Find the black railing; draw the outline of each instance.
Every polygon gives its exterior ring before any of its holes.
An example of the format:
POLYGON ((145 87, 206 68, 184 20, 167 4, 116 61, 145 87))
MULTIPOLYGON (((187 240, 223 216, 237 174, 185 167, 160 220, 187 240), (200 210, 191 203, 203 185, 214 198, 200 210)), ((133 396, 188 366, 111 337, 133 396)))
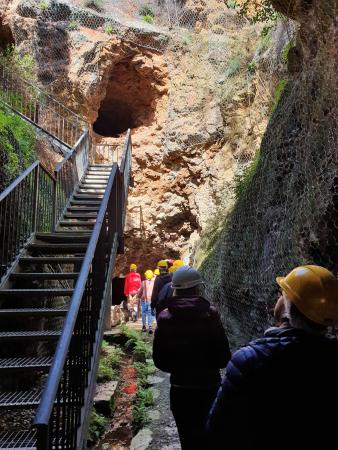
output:
MULTIPOLYGON (((77 449, 83 447, 85 427, 90 408, 95 381, 99 350, 103 332, 107 307, 109 298, 107 294, 110 288, 110 282, 116 253, 118 249, 123 234, 123 216, 125 208, 127 186, 123 183, 130 178, 123 170, 130 170, 129 156, 125 155, 123 169, 114 164, 102 202, 70 304, 70 308, 65 321, 63 329, 35 419, 38 439, 37 450, 48 450, 53 448, 66 449, 77 449)), ((127 152, 131 151, 131 145, 127 144, 127 152)))
POLYGON ((53 212, 51 206, 53 200, 55 179, 39 161, 36 161, 25 171, 6 189, 0 195, 0 280, 7 272, 10 267, 17 257, 20 251, 35 231, 51 231, 53 224, 53 212))
POLYGON ((125 221, 127 206, 127 201, 128 189, 131 183, 132 161, 132 148, 131 131, 129 128, 127 135, 123 154, 120 166, 120 170, 124 178, 123 183, 124 189, 123 196, 124 194, 123 201, 123 208, 124 206, 122 217, 122 225, 124 230, 125 221))
POLYGON ((68 147, 73 148, 76 143, 80 138, 87 127, 86 122, 79 116, 59 102, 38 88, 9 70, 0 64, 0 100, 17 113, 52 137, 68 147))

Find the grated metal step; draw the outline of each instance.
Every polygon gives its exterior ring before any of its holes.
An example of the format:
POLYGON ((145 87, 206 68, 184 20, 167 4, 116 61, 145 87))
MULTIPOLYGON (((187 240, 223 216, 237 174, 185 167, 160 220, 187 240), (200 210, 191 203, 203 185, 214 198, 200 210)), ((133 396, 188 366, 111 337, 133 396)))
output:
POLYGON ((77 278, 79 274, 78 272, 56 272, 34 273, 27 273, 21 272, 23 273, 13 273, 10 275, 10 279, 13 280, 66 280, 77 279, 77 278))
POLYGON ((98 194, 103 195, 105 191, 105 189, 93 189, 90 187, 86 188, 77 189, 75 192, 77 194, 94 195, 98 194))
POLYGON ((102 200, 103 196, 103 194, 92 195, 79 193, 74 193, 73 195, 73 199, 78 200, 95 201, 102 200))
POLYGON ((4 392, 0 392, 0 409, 25 408, 30 408, 38 406, 41 396, 41 390, 33 390, 31 391, 24 391, 4 392))
POLYGON ((6 297, 10 296, 19 297, 32 297, 30 298, 39 297, 47 297, 72 296, 74 289, 67 289, 53 288, 51 289, 4 289, 0 290, 0 298, 6 296, 6 297))
POLYGON ((89 213, 91 212, 96 213, 99 211, 99 206, 95 207, 86 207, 84 204, 83 207, 80 207, 80 205, 77 207, 69 207, 67 208, 67 212, 82 213, 82 212, 89 213))
POLYGON ((89 240, 91 235, 90 233, 86 234, 87 235, 83 234, 80 235, 76 232, 59 232, 55 233, 36 233, 35 238, 37 240, 46 242, 57 243, 65 243, 69 242, 74 243, 87 243, 89 240))
POLYGON ((24 316, 31 317, 54 317, 65 316, 69 310, 66 308, 18 308, 16 309, 0 309, 0 318, 5 317, 26 317, 24 316))
POLYGON ((0 433, 0 450, 10 450, 14 449, 27 450, 36 450, 36 430, 28 430, 26 431, 18 431, 6 432, 0 433))
POLYGON ((92 213, 90 212, 85 214, 83 213, 75 213, 71 214, 65 213, 63 216, 64 219, 87 219, 85 218, 92 219, 96 219, 97 217, 97 213, 92 213))
POLYGON ((61 334, 61 331, 57 331, 53 330, 54 331, 22 331, 0 332, 0 342, 6 342, 27 341, 29 340, 34 341, 46 341, 55 340, 59 338, 61 334))
POLYGON ((34 357, 28 358, 30 357, 6 358, 0 358, 0 370, 13 370, 32 369, 36 370, 49 369, 51 365, 53 358, 48 356, 46 357, 34 357))
POLYGON ((59 224, 59 226, 64 227, 93 227, 95 224, 95 222, 81 221, 73 221, 75 222, 67 221, 61 221, 59 224))
POLYGON ((79 200, 71 199, 70 202, 71 205, 82 206, 95 206, 100 207, 101 203, 101 201, 99 200, 89 201, 79 200))
POLYGON ((67 264, 80 263, 82 262, 84 258, 82 257, 22 257, 18 260, 20 264, 53 264, 60 263, 67 264))
POLYGON ((77 253, 82 253, 86 251, 87 247, 86 243, 67 243, 63 244, 59 243, 47 243, 49 244, 41 243, 32 243, 27 246, 28 251, 38 251, 46 253, 60 253, 64 252, 77 253))

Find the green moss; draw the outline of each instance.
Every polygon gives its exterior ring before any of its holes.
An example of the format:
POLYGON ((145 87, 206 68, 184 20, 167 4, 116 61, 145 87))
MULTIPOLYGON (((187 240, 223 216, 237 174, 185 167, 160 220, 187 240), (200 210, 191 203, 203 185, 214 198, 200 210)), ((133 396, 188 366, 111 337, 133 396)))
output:
POLYGON ((152 23, 153 21, 153 17, 149 15, 144 15, 146 16, 142 16, 143 20, 148 23, 152 23))
POLYGON ((294 41, 292 39, 290 42, 285 45, 282 51, 282 61, 286 64, 288 61, 289 51, 290 53, 291 48, 295 47, 294 41))
POLYGON ((105 25, 104 31, 105 33, 110 35, 114 33, 116 33, 116 31, 113 26, 112 24, 109 24, 105 25))
POLYGON ((283 92, 286 86, 287 82, 287 80, 285 79, 281 79, 283 80, 280 80, 276 87, 273 100, 272 111, 273 112, 275 111, 279 103, 283 92))
POLYGON ((68 25, 68 29, 72 31, 74 31, 79 30, 80 26, 78 22, 74 20, 72 21, 70 21, 68 25))
POLYGON ((255 174, 260 160, 260 153, 259 149, 256 153, 254 158, 250 164, 245 168, 241 174, 235 176, 234 181, 234 191, 236 199, 239 199, 247 190, 250 185, 255 174))

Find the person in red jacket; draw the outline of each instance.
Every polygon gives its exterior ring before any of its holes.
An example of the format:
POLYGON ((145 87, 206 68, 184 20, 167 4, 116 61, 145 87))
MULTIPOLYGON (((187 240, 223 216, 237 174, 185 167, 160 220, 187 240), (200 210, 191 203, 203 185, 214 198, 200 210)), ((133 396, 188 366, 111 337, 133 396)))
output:
POLYGON ((137 265, 133 263, 130 266, 130 271, 126 276, 124 288, 124 292, 127 297, 129 310, 132 318, 135 322, 137 320, 138 312, 138 299, 137 294, 141 286, 141 275, 137 271, 137 265))

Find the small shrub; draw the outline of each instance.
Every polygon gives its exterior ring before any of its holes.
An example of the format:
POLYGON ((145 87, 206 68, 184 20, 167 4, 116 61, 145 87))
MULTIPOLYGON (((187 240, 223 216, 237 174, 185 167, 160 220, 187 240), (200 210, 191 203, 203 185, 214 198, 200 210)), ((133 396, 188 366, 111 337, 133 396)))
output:
POLYGON ((100 414, 98 414, 94 408, 91 414, 88 432, 88 438, 91 442, 95 443, 103 434, 108 423, 108 419, 104 416, 100 414))
POLYGON ((153 17, 149 15, 146 15, 142 17, 144 21, 148 23, 152 23, 153 21, 153 17))
POLYGON ((31 55, 27 54, 21 54, 13 44, 9 44, 2 53, 0 51, 0 63, 6 67, 13 69, 17 74, 23 78, 32 82, 36 82, 36 74, 37 70, 36 63, 34 59, 31 55))
POLYGON ((102 12, 104 8, 104 0, 85 0, 83 5, 89 8, 93 9, 99 12, 102 12))
POLYGON ((74 31, 79 30, 80 26, 78 22, 74 20, 74 21, 69 22, 68 27, 69 30, 74 31))
POLYGON ((150 5, 144 5, 140 7, 138 13, 139 11, 139 15, 143 17, 148 16, 152 18, 152 20, 155 16, 155 14, 153 10, 150 5))
POLYGON ((49 7, 49 1, 47 0, 41 0, 38 5, 40 10, 42 11, 46 11, 49 7))
POLYGON ((104 31, 105 33, 110 35, 114 33, 116 33, 116 31, 112 25, 113 24, 107 24, 104 29, 104 31))
POLYGON ((99 363, 98 371, 97 376, 97 382, 102 383, 102 382, 111 381, 115 379, 116 378, 116 374, 112 367, 111 368, 103 358, 99 363))
POLYGON ((257 68, 257 64, 256 61, 251 61, 247 66, 247 70, 250 74, 254 74, 255 73, 257 68))
POLYGON ((134 363, 134 365, 137 372, 138 382, 140 386, 146 386, 147 384, 147 380, 148 376, 154 374, 156 369, 154 365, 152 364, 145 363, 139 362, 134 363))
POLYGON ((272 29, 273 25, 271 24, 264 26, 260 35, 260 39, 258 47, 258 53, 261 54, 265 52, 268 48, 271 42, 271 37, 272 29))
POLYGON ((225 71, 225 77, 228 78, 229 78, 233 76, 237 73, 239 72, 241 64, 239 57, 234 57, 234 58, 230 60, 225 71))
POLYGON ((110 346, 108 342, 104 340, 102 340, 101 347, 101 348, 103 351, 107 350, 110 346))
POLYGON ((279 81, 275 90, 272 108, 272 112, 274 112, 276 109, 278 105, 281 98, 283 92, 287 83, 287 79, 283 79, 279 81))
POLYGON ((107 365, 114 369, 116 369, 120 366, 122 355, 123 353, 121 349, 117 347, 112 347, 108 355, 105 359, 107 361, 107 365))
POLYGON ((227 3, 228 8, 235 9, 236 9, 236 8, 238 5, 236 0, 228 0, 227 3))
POLYGON ((134 404, 133 411, 133 419, 132 426, 135 434, 136 433, 143 428, 148 424, 150 420, 148 415, 147 408, 153 405, 154 401, 153 394, 151 389, 145 389, 140 387, 137 392, 134 404))

